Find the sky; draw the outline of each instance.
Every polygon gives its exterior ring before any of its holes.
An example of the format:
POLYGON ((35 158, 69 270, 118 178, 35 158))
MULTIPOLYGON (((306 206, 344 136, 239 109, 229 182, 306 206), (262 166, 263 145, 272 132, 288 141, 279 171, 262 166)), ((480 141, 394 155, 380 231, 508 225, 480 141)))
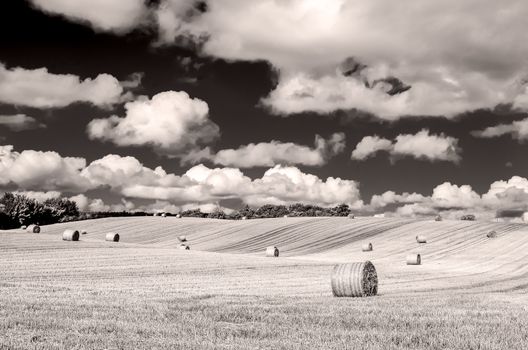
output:
POLYGON ((177 211, 194 208, 234 210, 246 205, 308 203, 327 207, 347 203, 357 214, 416 217, 440 215, 452 219, 471 212, 481 219, 528 220, 528 166, 523 158, 528 150, 528 45, 526 41, 528 6, 523 0, 448 0, 441 2, 370 0, 258 0, 254 1, 128 0, 15 0, 0 6, 0 191, 14 191, 39 199, 62 196, 74 200, 84 211, 117 210, 177 211))

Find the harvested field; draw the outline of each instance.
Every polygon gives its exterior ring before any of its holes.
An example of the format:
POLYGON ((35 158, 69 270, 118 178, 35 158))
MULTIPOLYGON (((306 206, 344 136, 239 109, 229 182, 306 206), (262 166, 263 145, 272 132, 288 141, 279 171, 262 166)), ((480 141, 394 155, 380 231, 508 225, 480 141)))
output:
POLYGON ((64 230, 76 223, 42 226, 39 236, 19 230, 0 232, 0 348, 138 348, 198 348, 213 349, 282 348, 287 349, 320 348, 409 349, 528 348, 528 235, 528 225, 444 220, 440 222, 381 218, 288 218, 229 221, 209 219, 138 217, 101 219, 81 222, 79 226, 91 229, 74 244, 60 240, 64 230), (366 298, 334 298, 329 280, 335 264, 366 261, 362 246, 370 241, 376 248, 367 255, 377 269, 378 296, 366 298), (410 252, 420 253, 424 262, 419 266, 406 266, 405 259, 410 252), (280 259, 267 259, 263 253, 267 246, 280 246, 280 259), (107 232, 120 232, 120 244, 107 244, 105 237, 107 232), (191 242, 192 250, 178 250, 182 234, 191 242), (427 235, 428 244, 418 245, 415 238, 417 231, 427 235), (498 237, 490 241, 485 235, 493 229, 498 237))

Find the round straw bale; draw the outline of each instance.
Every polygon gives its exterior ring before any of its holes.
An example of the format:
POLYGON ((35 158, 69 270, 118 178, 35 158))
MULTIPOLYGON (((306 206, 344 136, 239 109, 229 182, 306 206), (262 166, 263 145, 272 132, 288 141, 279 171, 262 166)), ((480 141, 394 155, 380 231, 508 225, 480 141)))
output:
POLYGON ((427 241, 425 236, 421 235, 417 235, 416 237, 416 241, 421 244, 426 243, 427 241))
POLYGON ((287 215, 282 216, 285 218, 286 218, 290 217, 287 215))
POLYGON ((176 217, 177 218, 181 218, 182 217, 181 214, 177 214, 176 217))
POLYGON ((497 232, 493 230, 493 231, 488 232, 486 236, 488 237, 486 238, 496 238, 497 236, 497 232))
POLYGON ((240 219, 243 220, 247 220, 247 218, 248 217, 244 216, 240 219))
POLYGON ((355 219, 355 215, 351 213, 351 214, 348 215, 348 218, 351 219, 355 219))
POLYGON ((436 215, 435 221, 442 221, 442 218, 439 214, 437 217, 436 215))
POLYGON ((68 241, 79 241, 79 231, 71 229, 66 229, 63 233, 62 238, 63 240, 68 241))
POLYGON ((362 251, 364 252, 371 251, 373 250, 373 246, 372 243, 368 242, 370 243, 366 243, 362 245, 362 251))
POLYGON ((266 257, 278 257, 279 255, 279 250, 278 248, 274 246, 271 246, 266 248, 266 257))
POLYGON ((334 267, 331 278, 331 284, 333 295, 337 297, 358 297, 373 296, 377 294, 378 284, 378 280, 376 270, 373 264, 369 261, 361 262, 343 264, 339 264, 334 267))
POLYGON ((178 240, 181 242, 186 242, 187 240, 186 236, 184 235, 180 235, 182 236, 178 236, 178 240))
POLYGON ((407 254, 406 261, 407 265, 421 265, 421 255, 419 254, 409 254, 408 256, 407 254))
POLYGON ((190 246, 189 246, 185 244, 181 244, 179 247, 179 249, 184 250, 190 250, 190 246))
POLYGON ((22 230, 26 230, 27 228, 27 226, 26 225, 22 225, 21 228, 22 230))
POLYGON ((120 235, 116 233, 112 232, 106 234, 105 239, 106 241, 115 242, 119 242, 120 238, 120 235))
POLYGON ((153 216, 159 216, 159 213, 155 212, 157 213, 153 213, 153 216))
POLYGON ((26 231, 30 233, 40 233, 40 226, 34 224, 30 224, 32 225, 27 226, 26 231))
POLYGON ((167 216, 166 213, 162 213, 161 215, 162 217, 166 217, 167 216))

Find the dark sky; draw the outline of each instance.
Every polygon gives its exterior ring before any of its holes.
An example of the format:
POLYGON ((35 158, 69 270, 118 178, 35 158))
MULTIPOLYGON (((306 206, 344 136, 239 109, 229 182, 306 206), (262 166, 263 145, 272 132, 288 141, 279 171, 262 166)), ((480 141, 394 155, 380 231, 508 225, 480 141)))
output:
MULTIPOLYGON (((389 190, 397 192, 417 192, 428 196, 434 187, 446 181, 458 184, 470 184, 477 193, 486 192, 493 181, 510 178, 514 175, 528 176, 528 166, 525 160, 528 145, 513 139, 509 135, 489 139, 472 137, 470 131, 525 118, 523 114, 511 112, 509 106, 500 106, 493 111, 483 110, 468 113, 449 120, 445 118, 402 118, 394 122, 383 121, 352 111, 338 111, 325 115, 308 112, 283 117, 271 114, 268 109, 259 104, 260 99, 268 95, 277 83, 277 73, 268 62, 227 61, 203 55, 193 49, 174 45, 154 46, 156 32, 151 29, 137 29, 126 35, 96 32, 89 26, 70 22, 61 17, 47 14, 33 9, 23 1, 3 1, 0 10, 0 61, 8 68, 19 67, 30 69, 45 67, 53 74, 74 74, 83 78, 94 77, 101 73, 109 73, 121 81, 137 71, 143 73, 143 80, 134 93, 151 97, 160 92, 170 90, 184 90, 191 96, 206 101, 209 106, 209 118, 220 127, 221 138, 209 145, 214 150, 237 147, 247 144, 275 140, 313 146, 315 134, 327 137, 336 132, 343 132, 346 136, 346 149, 323 165, 313 167, 298 165, 301 170, 324 179, 330 176, 354 180, 360 183, 361 197, 367 202, 372 195, 389 190), (413 134, 425 128, 436 135, 441 133, 458 138, 462 158, 460 162, 418 160, 411 157, 391 161, 385 152, 363 161, 349 159, 354 146, 365 136, 377 134, 390 140, 400 134, 413 134), (187 57, 200 67, 188 69, 180 62, 187 57)), ((31 150, 55 151, 64 156, 84 157, 89 162, 111 153, 136 157, 146 166, 152 168, 161 165, 168 172, 183 174, 190 166, 181 166, 177 159, 167 157, 148 147, 118 147, 109 142, 89 140, 85 128, 92 119, 123 114, 123 106, 119 105, 110 110, 83 103, 75 103, 63 108, 41 109, 0 103, 0 115, 24 113, 47 125, 45 129, 18 131, 1 128, 2 144, 14 145, 16 151, 31 150)), ((257 167, 242 170, 252 178, 260 177, 268 167, 257 167)), ((115 195, 97 193, 102 197, 110 198, 115 195)), ((204 165, 215 166, 205 160, 204 165)))

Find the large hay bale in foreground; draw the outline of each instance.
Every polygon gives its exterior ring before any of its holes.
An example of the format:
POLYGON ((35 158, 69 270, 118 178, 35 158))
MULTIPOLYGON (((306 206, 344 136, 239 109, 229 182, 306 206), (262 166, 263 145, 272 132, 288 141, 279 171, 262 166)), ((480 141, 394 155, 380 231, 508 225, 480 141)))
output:
POLYGON ((79 241, 79 235, 80 237, 79 231, 71 229, 67 229, 63 232, 62 239, 65 241, 79 241))
POLYGON ((488 232, 486 236, 488 237, 486 238, 496 238, 497 236, 497 232, 495 231, 491 231, 489 232, 488 232))
POLYGON ((266 254, 265 252, 266 257, 278 257, 279 255, 279 250, 278 248, 274 246, 271 246, 266 248, 266 254))
POLYGON ((421 265, 421 255, 419 254, 409 254, 408 256, 407 254, 406 261, 407 265, 421 265))
POLYGON ((120 238, 120 235, 116 233, 112 232, 106 234, 105 239, 106 241, 115 242, 119 242, 120 238))
POLYGON ((190 250, 190 246, 189 246, 185 244, 181 244, 179 247, 179 249, 184 250, 190 250))
POLYGON ((368 242, 370 243, 366 243, 362 245, 362 251, 364 252, 371 251, 373 250, 373 246, 372 243, 368 242))
POLYGON ((181 242, 186 242, 187 240, 186 236, 184 235, 180 235, 182 236, 178 236, 178 240, 181 242))
POLYGON ((369 261, 361 262, 343 264, 339 264, 334 267, 331 278, 331 284, 333 295, 337 297, 358 297, 373 296, 377 294, 378 288, 378 280, 376 270, 373 264, 369 261))
POLYGON ((34 224, 30 224, 32 225, 27 226, 26 231, 30 233, 40 233, 40 226, 34 224))
POLYGON ((421 235, 417 235, 416 237, 416 241, 421 244, 427 243, 427 240, 425 236, 421 235))

